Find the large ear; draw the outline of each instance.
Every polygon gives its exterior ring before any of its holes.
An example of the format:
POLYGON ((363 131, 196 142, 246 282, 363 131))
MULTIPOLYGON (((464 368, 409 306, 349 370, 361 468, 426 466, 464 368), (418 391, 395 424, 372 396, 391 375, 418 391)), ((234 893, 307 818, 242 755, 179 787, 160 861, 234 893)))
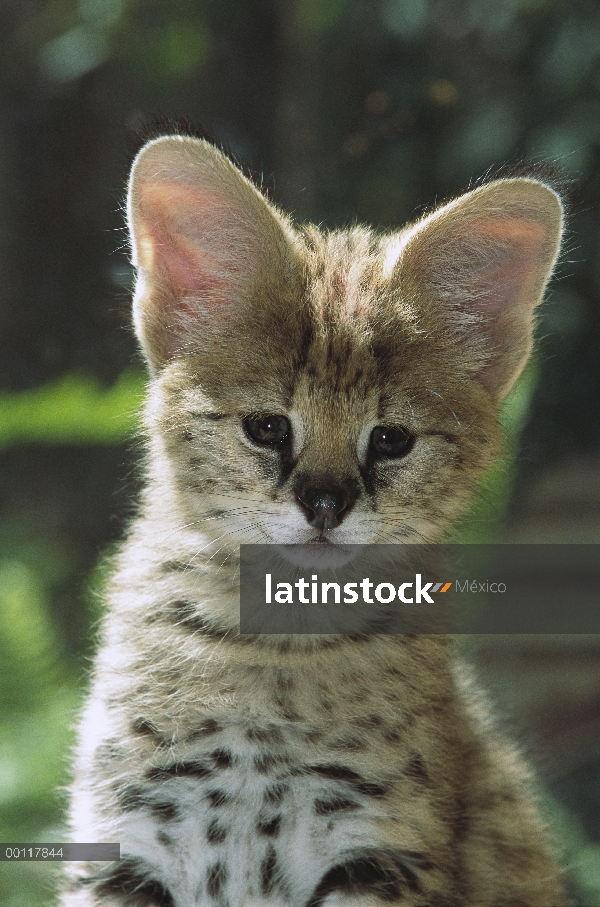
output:
POLYGON ((291 251, 290 228, 284 218, 222 153, 207 141, 181 136, 166 136, 150 142, 141 150, 133 164, 129 185, 127 208, 133 263, 138 272, 134 300, 134 320, 137 334, 152 368, 159 368, 186 346, 207 318, 228 318, 234 306, 245 299, 255 283, 281 264, 291 251))
POLYGON ((405 292, 428 300, 439 309, 449 331, 456 339, 477 379, 499 400, 504 396, 518 376, 530 352, 534 309, 541 300, 558 254, 563 225, 562 206, 557 194, 546 185, 533 179, 515 178, 495 181, 474 190, 443 207, 416 225, 405 238, 395 269, 405 292))

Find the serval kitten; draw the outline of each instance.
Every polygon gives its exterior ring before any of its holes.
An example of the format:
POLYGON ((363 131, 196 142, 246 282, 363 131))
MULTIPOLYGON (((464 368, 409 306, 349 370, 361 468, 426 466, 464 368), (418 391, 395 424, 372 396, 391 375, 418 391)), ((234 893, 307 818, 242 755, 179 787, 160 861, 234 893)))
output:
POLYGON ((427 907, 555 907, 566 903, 560 875, 529 790, 527 770, 496 729, 442 636, 243 636, 239 634, 239 543, 372 543, 441 541, 498 449, 497 408, 528 358, 533 315, 559 252, 562 206, 553 189, 533 178, 501 179, 482 185, 397 233, 382 235, 361 227, 333 233, 292 225, 217 148, 199 139, 169 135, 146 144, 134 163, 127 201, 136 278, 134 322, 152 377, 145 417, 148 450, 146 490, 115 569, 90 697, 81 726, 72 796, 72 840, 121 842, 121 862, 74 865, 63 894, 63 907, 322 907, 393 904, 427 907))

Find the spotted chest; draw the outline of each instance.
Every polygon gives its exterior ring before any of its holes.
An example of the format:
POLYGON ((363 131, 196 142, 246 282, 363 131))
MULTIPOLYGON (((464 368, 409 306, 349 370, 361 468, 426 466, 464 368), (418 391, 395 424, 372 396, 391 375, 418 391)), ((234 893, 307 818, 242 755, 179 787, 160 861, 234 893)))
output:
POLYGON ((213 733, 210 745, 190 750, 184 759, 170 760, 163 756, 137 775, 128 772, 113 786, 119 836, 126 842, 121 863, 87 881, 98 895, 129 894, 139 906, 181 907, 274 904, 307 907, 337 903, 336 898, 380 893, 384 901, 421 888, 420 876, 432 866, 423 854, 410 849, 394 850, 379 846, 381 827, 389 810, 390 785, 370 778, 340 761, 297 760, 292 733, 274 727, 233 727, 213 733))

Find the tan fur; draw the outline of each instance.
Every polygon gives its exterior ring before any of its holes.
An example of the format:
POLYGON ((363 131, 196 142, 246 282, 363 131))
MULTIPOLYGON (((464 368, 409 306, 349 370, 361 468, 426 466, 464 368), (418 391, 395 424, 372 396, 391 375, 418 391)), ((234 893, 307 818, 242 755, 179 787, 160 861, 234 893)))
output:
MULTIPOLYGON (((303 484, 356 489, 351 511, 339 525, 321 531, 333 543, 441 541, 498 449, 497 408, 528 355, 532 318, 557 254, 561 228, 561 205, 552 190, 532 179, 504 180, 481 187, 395 236, 379 236, 364 228, 325 234, 313 227, 297 229, 265 200, 225 157, 205 142, 171 136, 146 146, 134 167, 128 207, 139 280, 136 292, 136 326, 154 376, 147 407, 148 479, 138 516, 116 565, 92 692, 82 727, 73 794, 72 822, 75 840, 121 840, 123 852, 138 861, 128 877, 79 866, 62 903, 67 907, 110 905, 314 905, 395 903, 425 907, 547 907, 567 904, 559 873, 532 798, 527 771, 510 745, 504 742, 446 637, 242 637, 237 631, 240 542, 307 543, 316 535, 297 502, 303 484), (172 818, 152 828, 160 809, 153 798, 171 791, 181 814, 197 790, 172 767, 212 758, 211 777, 225 778, 236 796, 221 858, 209 836, 197 852, 172 818), (288 467, 274 449, 257 448, 243 431, 244 418, 283 413, 292 425, 288 467), (276 838, 256 830, 253 793, 262 777, 289 788, 276 838), (404 426, 416 439, 410 455, 369 465, 371 430, 377 425, 404 426), (323 825, 317 805, 305 815, 318 782, 320 795, 358 797, 323 825), (323 879, 349 858, 351 840, 354 869, 324 895, 323 879), (326 778, 332 764, 346 771, 346 781, 326 778), (180 848, 161 844, 160 831, 180 848), (259 864, 263 883, 250 881, 259 864)), ((216 815, 209 790, 198 814, 216 815)))

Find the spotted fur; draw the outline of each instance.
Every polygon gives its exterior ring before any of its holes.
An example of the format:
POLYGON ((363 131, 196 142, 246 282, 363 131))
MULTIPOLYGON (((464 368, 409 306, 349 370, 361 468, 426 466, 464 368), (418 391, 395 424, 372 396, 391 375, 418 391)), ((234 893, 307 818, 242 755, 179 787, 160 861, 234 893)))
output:
POLYGON ((136 521, 116 562, 89 701, 82 720, 72 793, 72 839, 121 842, 122 861, 111 864, 74 864, 62 896, 63 907, 323 907, 394 904, 428 907, 543 907, 566 904, 559 872, 529 790, 528 773, 514 749, 503 740, 444 636, 241 636, 237 627, 239 548, 241 542, 346 543, 441 541, 498 449, 497 406, 528 358, 532 317, 556 258, 561 232, 561 205, 553 190, 532 178, 500 180, 475 189, 397 234, 382 236, 364 228, 332 233, 292 225, 217 149, 198 139, 168 137, 148 143, 134 164, 128 207, 136 269, 135 322, 152 376, 144 424, 148 443, 147 482, 136 521), (260 446, 249 435, 248 424, 270 414, 286 417, 289 429, 279 444, 260 446), (371 441, 376 426, 401 428, 408 439, 402 456, 380 457, 371 441))

